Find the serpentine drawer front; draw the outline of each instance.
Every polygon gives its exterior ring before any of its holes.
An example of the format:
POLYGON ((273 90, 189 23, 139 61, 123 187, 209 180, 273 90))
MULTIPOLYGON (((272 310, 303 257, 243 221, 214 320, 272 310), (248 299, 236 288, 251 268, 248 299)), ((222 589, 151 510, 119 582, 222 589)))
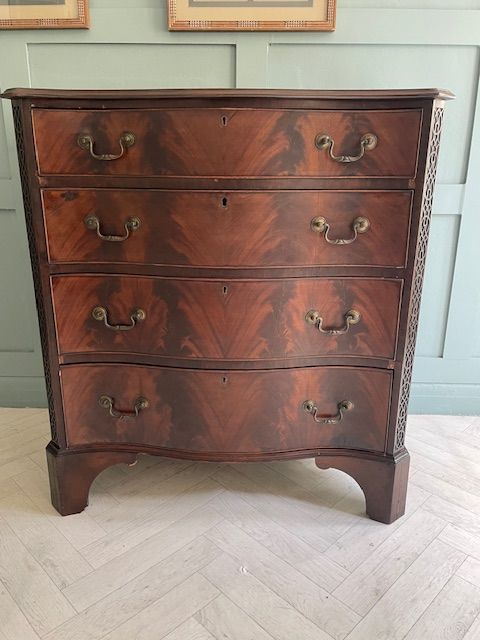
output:
POLYGON ((280 371, 186 371, 180 369, 118 365, 80 365, 63 367, 61 373, 68 444, 73 446, 97 443, 122 443, 147 445, 206 455, 241 454, 246 459, 261 453, 347 447, 384 452, 392 371, 346 367, 320 367, 313 370, 299 368, 280 371), (306 404, 311 401, 316 405, 317 411, 306 404), (233 412, 240 397, 243 403, 233 412))
POLYGON ((191 109, 174 110, 49 110, 37 109, 32 112, 39 174, 80 174, 155 176, 368 176, 414 176, 416 172, 417 154, 422 114, 420 110, 396 111, 324 111, 253 109, 191 109))
POLYGON ((135 263, 157 265, 210 267, 270 267, 336 265, 405 267, 412 198, 412 191, 257 191, 215 192, 209 191, 82 190, 46 190, 42 192, 50 262, 135 263))
POLYGON ((409 461, 405 443, 405 428, 443 109, 450 93, 438 90, 333 92, 273 90, 76 91, 13 89, 2 95, 12 101, 44 360, 52 436, 47 448, 52 502, 62 515, 80 512, 87 506, 90 483, 104 469, 116 463, 132 463, 142 453, 196 460, 227 462, 314 457, 319 468, 335 467, 352 475, 364 490, 368 516, 389 524, 405 510, 409 461))
POLYGON ((322 355, 368 356, 389 359, 394 359, 402 282, 397 280, 326 278, 259 280, 216 280, 159 278, 111 275, 107 276, 54 276, 52 283, 59 352, 63 354, 75 352, 125 352, 161 355, 189 359, 263 360, 322 355), (77 318, 74 327, 71 318, 77 318))

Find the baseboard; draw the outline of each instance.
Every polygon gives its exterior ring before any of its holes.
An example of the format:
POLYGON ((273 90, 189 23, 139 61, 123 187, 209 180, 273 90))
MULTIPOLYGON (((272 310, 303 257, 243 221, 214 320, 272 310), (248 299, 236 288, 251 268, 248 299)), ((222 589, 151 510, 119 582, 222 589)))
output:
POLYGON ((5 407, 47 407, 47 399, 46 395, 45 382, 43 377, 0 377, 0 406, 5 407))
MULTIPOLYGON (((418 414, 476 415, 480 415, 480 385, 466 384, 435 384, 413 383, 409 407, 409 413, 418 414)), ((46 407, 47 405, 44 377, 0 377, 0 406, 7 407, 46 407)))
POLYGON ((413 383, 412 388, 409 406, 409 413, 414 414, 435 414, 458 415, 480 415, 480 384, 435 384, 413 383))

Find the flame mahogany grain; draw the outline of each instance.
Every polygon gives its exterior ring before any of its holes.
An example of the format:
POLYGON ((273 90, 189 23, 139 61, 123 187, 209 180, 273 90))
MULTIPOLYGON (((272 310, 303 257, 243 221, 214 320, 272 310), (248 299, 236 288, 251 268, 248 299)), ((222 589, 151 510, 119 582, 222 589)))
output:
POLYGON ((365 356, 390 359, 395 357, 397 328, 402 282, 397 280, 342 278, 320 278, 247 281, 235 279, 229 280, 178 279, 126 276, 56 276, 51 279, 59 348, 61 354, 76 352, 109 352, 140 353, 186 359, 258 360, 330 355, 345 356, 365 356), (345 327, 344 315, 352 308, 361 314, 359 324, 351 325, 345 334, 333 336, 323 334, 304 318, 310 309, 318 310, 324 319, 324 329, 345 327), (129 324, 132 312, 139 308, 146 312, 146 318, 129 330, 114 331, 92 317, 92 310, 98 306, 106 307, 110 324, 129 324))
POLYGON ((277 452, 341 447, 384 452, 392 375, 390 371, 364 368, 334 367, 261 371, 197 371, 130 365, 73 365, 62 367, 61 374, 68 446, 94 445, 104 443, 142 445, 201 453, 202 459, 209 460, 218 452, 227 459, 233 459, 237 453, 247 460, 250 454, 267 454, 277 452), (349 400, 355 405, 338 424, 318 424, 303 409, 303 402, 310 399, 316 401, 322 415, 336 415, 338 402, 349 400), (113 397, 118 410, 130 412, 136 398, 145 397, 150 405, 135 418, 125 420, 111 417, 98 401, 101 394, 113 397))
POLYGON ((111 263, 234 268, 337 265, 394 267, 403 268, 406 262, 412 191, 276 191, 251 191, 229 192, 134 190, 76 189, 72 190, 46 190, 42 192, 48 241, 49 260, 53 263, 111 263), (357 217, 367 217, 371 227, 350 245, 338 246, 327 243, 322 235, 311 230, 310 223, 315 216, 324 216, 332 227, 328 235, 334 238, 352 238, 352 222, 357 217), (101 240, 83 224, 85 217, 92 214, 100 220, 103 233, 123 235, 125 221, 133 215, 141 219, 141 227, 124 242, 110 243, 101 240))
POLYGON ((80 174, 154 176, 290 176, 398 176, 415 177, 417 165, 417 154, 422 116, 421 110, 389 111, 321 111, 254 109, 200 109, 190 108, 187 117, 184 109, 132 110, 61 110, 36 109, 32 112, 39 174, 80 174), (318 150, 314 144, 317 134, 327 134, 334 139, 336 154, 356 155, 360 149, 360 139, 366 133, 375 133, 379 140, 378 146, 365 154, 362 163, 339 164, 329 159, 327 150, 318 150), (94 139, 96 153, 118 153, 120 136, 125 132, 133 132, 136 141, 119 161, 99 162, 78 146, 76 141, 79 134, 90 134, 94 139))
POLYGON ((333 92, 268 90, 68 91, 17 89, 3 95, 13 101, 19 163, 39 319, 52 437, 47 449, 52 501, 62 515, 80 512, 87 504, 90 484, 108 465, 133 462, 140 452, 185 459, 230 462, 314 457, 319 468, 335 467, 353 476, 365 493, 368 516, 388 524, 404 513, 410 459, 403 443, 444 103, 452 94, 438 90, 333 92), (341 325, 345 311, 357 307, 363 319, 344 336, 322 336, 304 321, 306 311, 317 308, 328 327, 341 325), (378 136, 378 145, 357 162, 337 163, 315 145, 315 136, 326 133, 334 139, 336 155, 357 155, 361 137, 368 132, 378 136), (330 238, 349 238, 354 217, 368 217, 372 226, 351 245, 332 246, 309 226, 314 216, 327 218, 330 238), (92 318, 91 311, 97 304, 108 308, 113 323, 126 323, 134 308, 143 307, 148 317, 130 332, 113 333, 92 318), (93 136, 96 154, 118 153, 120 135, 131 130, 136 140, 119 161, 97 161, 76 143, 80 133, 93 136), (121 235, 127 217, 138 216, 142 225, 124 242, 104 242, 83 224, 86 215, 97 215, 104 234, 121 235), (304 400, 315 400, 322 415, 335 415, 340 401, 351 400, 355 407, 337 424, 318 424, 302 408, 304 400), (147 397, 150 404, 133 420, 114 418, 97 402, 100 395, 112 396, 115 410, 131 411, 136 398, 147 397))

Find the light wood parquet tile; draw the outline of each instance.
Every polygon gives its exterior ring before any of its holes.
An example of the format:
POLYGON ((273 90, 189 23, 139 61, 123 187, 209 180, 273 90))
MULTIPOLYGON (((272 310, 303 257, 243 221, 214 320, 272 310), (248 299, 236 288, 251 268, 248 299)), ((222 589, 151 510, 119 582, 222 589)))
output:
POLYGON ((402 640, 415 623, 442 590, 465 559, 464 554, 439 541, 435 540, 400 577, 366 615, 347 639, 350 640, 402 640))
POLYGON ((462 640, 480 612, 480 589, 456 576, 453 576, 405 637, 405 640, 425 640, 425 638, 447 638, 451 640, 462 640))
MULTIPOLYGON (((215 637, 208 632, 205 627, 204 627, 193 618, 189 618, 186 622, 182 624, 165 637, 165 640, 187 640, 215 640, 215 637)), ((230 636, 224 635, 224 640, 230 640, 230 636)), ((209 605, 207 605, 206 610, 209 605)), ((261 638, 257 639, 261 640, 261 638)))
POLYGON ((242 498, 232 493, 225 491, 210 503, 222 516, 234 524, 280 558, 288 562, 308 576, 315 583, 331 592, 348 577, 349 573, 338 564, 329 560, 325 554, 318 553, 316 549, 269 518, 261 511, 253 507, 242 498))
POLYGON ((91 572, 93 568, 48 519, 44 518, 42 513, 36 510, 34 503, 25 495, 15 494, 0 501, 0 514, 26 548, 58 587, 62 589, 68 585, 91 572))
POLYGON ((194 510, 198 513, 201 507, 223 491, 218 484, 208 479, 195 486, 195 490, 184 492, 175 496, 144 516, 111 533, 106 535, 99 540, 82 549, 82 553, 91 565, 96 568, 135 547, 171 525, 175 528, 175 524, 194 510))
POLYGON ((44 640, 96 640, 113 631, 116 626, 123 623, 155 602, 221 554, 220 550, 208 540, 201 536, 191 543, 171 554, 135 578, 129 581, 96 602, 76 616, 63 624, 46 636, 44 640))
POLYGON ((249 616, 241 609, 224 595, 220 595, 207 606, 197 613, 195 617, 203 626, 211 632, 210 637, 226 640, 272 640, 272 637, 249 616))
POLYGON ((333 593, 338 598, 349 606, 360 615, 366 615, 371 608, 407 569, 437 537, 446 525, 444 521, 430 513, 419 509, 390 535, 385 540, 366 560, 353 571, 333 593))
POLYGON ((98 600, 119 588, 125 583, 133 579, 148 569, 206 532, 210 528, 219 522, 221 518, 217 512, 208 507, 203 507, 183 518, 152 536, 138 545, 117 556, 99 567, 95 571, 65 588, 63 592, 78 611, 82 611, 93 604, 98 600))
POLYGON ((212 584, 201 575, 196 573, 181 584, 170 591, 164 596, 145 608, 135 616, 122 624, 105 637, 105 640, 149 640, 162 638, 187 620, 217 597, 220 593, 212 584))
POLYGON ((38 640, 39 636, 35 632, 13 598, 4 586, 0 582, 0 618, 1 624, 0 629, 2 632, 1 639, 12 640, 38 640))
POLYGON ((58 513, 51 504, 47 474, 37 467, 35 469, 15 476, 15 483, 34 504, 37 511, 44 520, 48 521, 59 530, 75 549, 79 549, 105 536, 106 532, 91 516, 99 509, 102 504, 108 508, 112 507, 111 496, 106 492, 101 492, 99 498, 98 491, 92 490, 90 496, 91 507, 89 506, 88 511, 65 518, 59 517, 58 513))
POLYGON ((120 465, 104 471, 92 485, 90 505, 83 513, 62 519, 50 504, 44 449, 48 436, 48 415, 44 409, 0 409, 0 640, 318 640, 480 640, 480 417, 411 416, 407 442, 412 454, 412 473, 406 515, 390 527, 365 518, 363 494, 353 480, 337 470, 319 471, 312 460, 240 465, 209 465, 141 456, 136 467, 120 465))
POLYGON ((286 562, 277 557, 234 525, 228 522, 224 522, 209 530, 205 535, 226 553, 234 558, 243 569, 259 580, 271 590, 323 630, 337 640, 344 638, 348 633, 359 621, 359 616, 332 595, 311 581, 309 577, 286 562))
POLYGON ((277 640, 289 640, 293 638, 305 640, 331 640, 331 636, 322 630, 299 611, 278 595, 236 560, 226 554, 209 564, 201 573, 224 594, 235 603, 260 626, 277 640))
POLYGON ((343 566, 346 570, 351 572, 375 552, 378 547, 387 539, 426 501, 430 494, 411 484, 408 494, 406 513, 403 518, 393 523, 386 528, 382 524, 366 518, 358 518, 358 521, 327 550, 326 555, 333 561, 343 566))
POLYGON ((43 569, 40 564, 29 552, 20 540, 4 520, 0 518, 0 576, 3 584, 34 630, 41 636, 46 633, 62 622, 74 616, 75 611, 63 594, 43 569))
POLYGON ((457 576, 458 576, 469 582, 479 588, 480 588, 480 561, 476 559, 471 557, 467 557, 463 564, 460 567, 457 572, 457 576))

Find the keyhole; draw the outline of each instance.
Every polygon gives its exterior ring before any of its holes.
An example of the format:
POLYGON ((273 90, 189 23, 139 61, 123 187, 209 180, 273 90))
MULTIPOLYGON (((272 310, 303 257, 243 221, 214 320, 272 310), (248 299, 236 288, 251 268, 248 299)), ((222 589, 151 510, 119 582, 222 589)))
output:
POLYGON ((225 285, 222 287, 222 291, 225 296, 228 292, 228 286, 225 285))
POLYGON ((227 197, 223 197, 222 200, 222 207, 227 208, 228 204, 228 200, 227 197))
POLYGON ((227 115, 226 117, 225 115, 221 117, 221 122, 223 127, 227 126, 228 120, 227 115))
POLYGON ((227 384, 228 381, 228 377, 227 376, 223 376, 222 379, 222 384, 227 384))

